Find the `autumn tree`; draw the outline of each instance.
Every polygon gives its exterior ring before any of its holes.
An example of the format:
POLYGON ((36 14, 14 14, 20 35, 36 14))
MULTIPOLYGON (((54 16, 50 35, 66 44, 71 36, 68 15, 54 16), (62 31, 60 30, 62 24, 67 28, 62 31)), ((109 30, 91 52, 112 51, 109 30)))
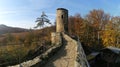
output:
POLYGON ((114 27, 113 28, 113 23, 111 21, 110 23, 106 25, 106 27, 104 31, 102 31, 102 37, 101 35, 103 43, 103 44, 105 47, 110 46, 114 46, 115 48, 116 44, 116 41, 117 31, 113 29, 114 27))
POLYGON ((69 33, 73 35, 79 36, 81 42, 83 42, 87 45, 91 45, 93 41, 92 42, 91 36, 93 36, 91 33, 92 29, 93 29, 85 19, 80 16, 80 14, 75 14, 77 15, 71 16, 69 18, 69 24, 68 25, 69 29, 69 33), (91 40, 91 41, 90 42, 90 40, 91 40))
POLYGON ((68 20, 69 20, 68 25, 68 30, 69 34, 72 34, 73 35, 75 31, 74 28, 74 17, 72 16, 70 16, 68 20))
MULTIPOLYGON (((116 46, 117 46, 120 45, 119 41, 120 43, 120 16, 114 16, 116 17, 112 17, 111 21, 113 24, 114 29, 116 32, 116 46)), ((119 46, 119 47, 120 47, 120 46, 119 46)))
POLYGON ((91 33, 93 33, 92 36, 93 39, 94 37, 93 41, 94 39, 97 45, 95 46, 100 46, 100 44, 102 44, 101 40, 101 36, 102 30, 105 30, 106 23, 107 25, 110 21, 110 15, 106 13, 102 10, 98 9, 98 10, 93 9, 95 10, 90 11, 86 16, 85 19, 88 23, 89 25, 93 27, 91 33))
POLYGON ((71 33, 78 36, 83 34, 84 32, 83 27, 84 29, 84 22, 82 21, 84 21, 82 17, 81 18, 80 14, 76 14, 75 16, 70 16, 69 19, 69 24, 68 25, 69 29, 69 33, 71 33))
POLYGON ((112 27, 113 25, 114 30, 119 31, 120 31, 120 16, 114 16, 116 17, 112 17, 111 20, 111 22, 113 23, 112 27))
POLYGON ((95 27, 96 30, 104 30, 105 29, 105 25, 109 22, 110 18, 110 15, 106 13, 102 10, 98 9, 98 10, 95 9, 91 11, 90 12, 86 17, 86 20, 90 23, 91 23, 93 27, 95 27))

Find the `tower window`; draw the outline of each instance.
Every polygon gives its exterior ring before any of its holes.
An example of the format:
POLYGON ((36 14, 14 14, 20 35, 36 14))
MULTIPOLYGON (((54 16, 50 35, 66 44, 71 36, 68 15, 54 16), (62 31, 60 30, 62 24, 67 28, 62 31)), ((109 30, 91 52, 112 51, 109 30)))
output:
POLYGON ((61 17, 63 20, 63 15, 61 17))

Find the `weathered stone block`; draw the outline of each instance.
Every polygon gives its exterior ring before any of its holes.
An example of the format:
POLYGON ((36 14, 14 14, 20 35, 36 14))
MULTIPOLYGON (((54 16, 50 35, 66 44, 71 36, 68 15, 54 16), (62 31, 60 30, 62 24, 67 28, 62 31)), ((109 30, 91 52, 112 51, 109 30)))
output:
POLYGON ((52 44, 53 44, 57 45, 62 43, 62 41, 61 34, 59 33, 54 32, 52 33, 51 34, 51 40, 52 44))

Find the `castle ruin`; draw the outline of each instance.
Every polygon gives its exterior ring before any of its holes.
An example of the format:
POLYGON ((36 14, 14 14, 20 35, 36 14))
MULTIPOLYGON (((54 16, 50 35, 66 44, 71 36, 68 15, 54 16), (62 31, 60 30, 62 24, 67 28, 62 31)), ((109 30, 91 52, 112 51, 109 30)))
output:
POLYGON ((52 44, 60 44, 62 40, 61 39, 61 35, 60 37, 61 33, 67 32, 68 30, 68 10, 64 8, 58 8, 57 11, 56 16, 57 14, 56 19, 56 32, 52 32, 51 35, 51 40, 52 44))
POLYGON ((56 19, 57 17, 56 23, 57 21, 56 26, 56 32, 51 33, 51 41, 53 45, 54 46, 49 49, 44 53, 38 56, 31 60, 26 61, 16 65, 12 66, 7 66, 10 67, 20 67, 20 64, 23 67, 40 67, 44 65, 44 67, 90 67, 88 62, 86 58, 86 56, 83 49, 81 44, 78 37, 78 40, 76 40, 72 39, 69 35, 65 34, 65 32, 68 32, 68 10, 63 8, 58 8, 57 11, 57 15, 56 19))
POLYGON ((57 18, 56 23, 56 32, 67 32, 68 30, 68 10, 63 8, 58 8, 57 11, 57 15, 56 20, 57 18))

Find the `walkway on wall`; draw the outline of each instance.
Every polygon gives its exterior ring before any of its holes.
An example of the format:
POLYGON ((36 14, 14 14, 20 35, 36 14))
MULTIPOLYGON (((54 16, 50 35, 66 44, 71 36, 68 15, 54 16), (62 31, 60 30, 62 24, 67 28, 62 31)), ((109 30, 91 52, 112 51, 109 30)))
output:
POLYGON ((70 41, 70 37, 69 39, 66 35, 63 35, 63 36, 65 40, 63 40, 67 42, 63 42, 67 44, 64 44, 62 48, 57 52, 58 53, 54 55, 56 56, 52 56, 54 57, 49 60, 51 61, 47 61, 49 62, 43 67, 75 67, 75 62, 77 54, 76 46, 78 45, 74 44, 74 43, 71 39, 70 41))
MULTIPOLYGON (((61 47, 54 56, 50 57, 50 58, 47 63, 45 62, 47 64, 41 66, 44 67, 89 67, 89 65, 87 61, 86 56, 79 40, 77 41, 68 36, 69 35, 63 34, 63 38, 62 42, 63 40, 63 45, 61 47)), ((22 66, 25 67, 31 67, 31 66, 35 67, 39 67, 40 65, 40 63, 38 62, 44 63, 44 61, 42 62, 41 58, 40 60, 41 56, 37 56, 37 57, 31 60, 21 63, 22 66)), ((53 49, 49 49, 49 50, 45 52, 46 53, 42 55, 46 57, 47 57, 51 54, 49 53, 56 51, 56 48, 58 48, 60 45, 56 47, 53 47, 51 48, 53 49)), ((19 64, 12 66, 7 66, 10 67, 18 67, 21 65, 19 64)))

